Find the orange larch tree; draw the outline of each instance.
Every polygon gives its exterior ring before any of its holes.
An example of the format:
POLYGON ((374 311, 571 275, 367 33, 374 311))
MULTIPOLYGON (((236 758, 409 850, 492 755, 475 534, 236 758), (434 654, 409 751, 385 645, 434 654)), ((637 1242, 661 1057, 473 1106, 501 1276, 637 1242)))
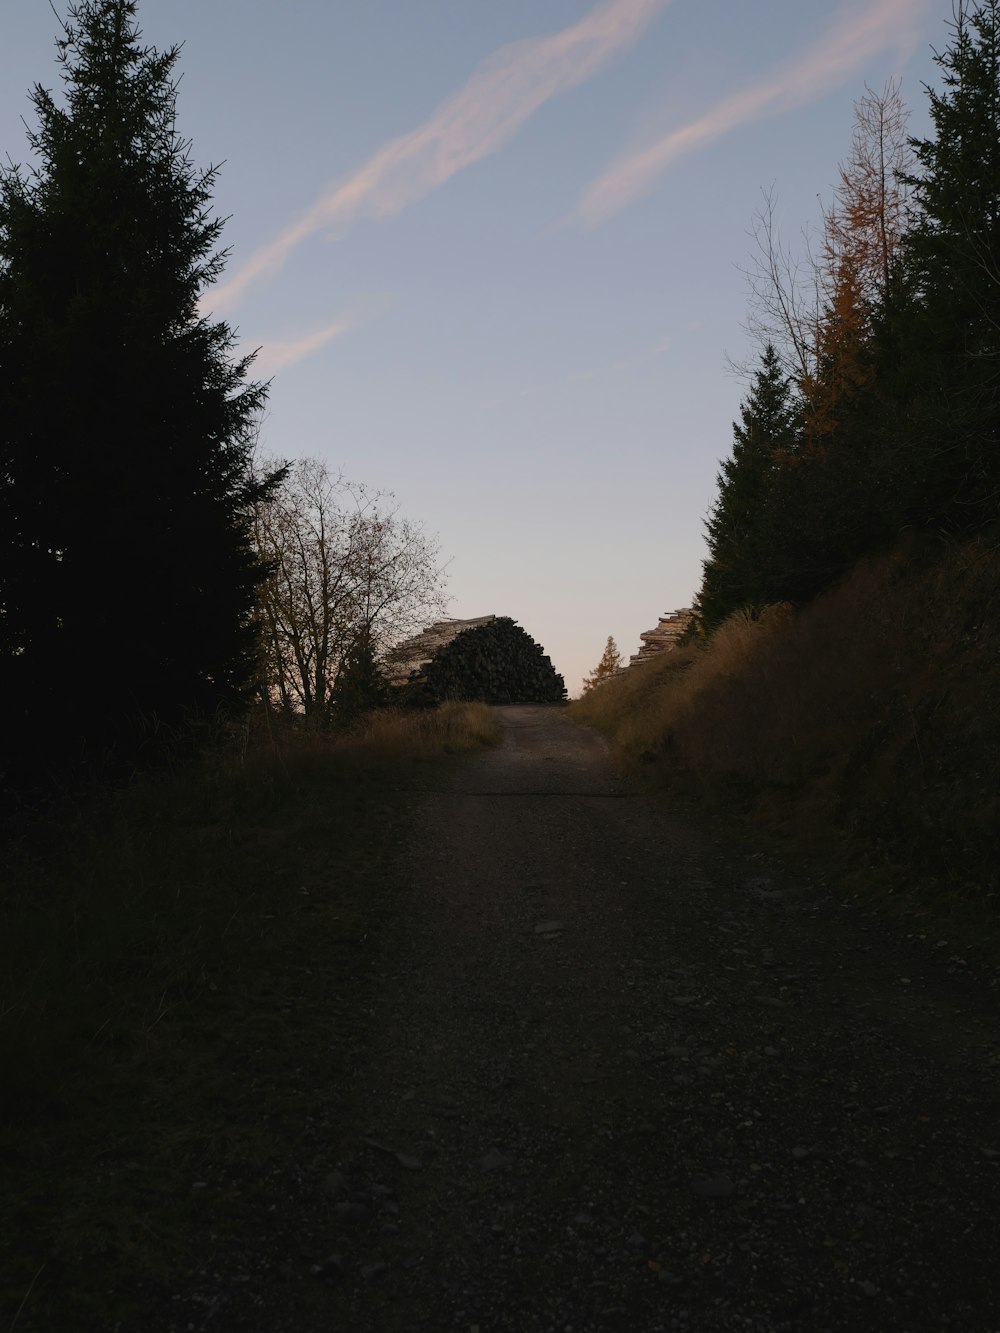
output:
POLYGON ((822 245, 817 264, 817 289, 821 296, 812 364, 801 385, 805 405, 806 446, 822 452, 836 430, 841 408, 875 374, 870 355, 872 316, 886 291, 892 262, 905 232, 908 191, 903 179, 911 166, 906 130, 907 113, 897 80, 888 82, 880 94, 869 89, 855 106, 855 123, 850 155, 841 165, 833 206, 825 213, 822 245))

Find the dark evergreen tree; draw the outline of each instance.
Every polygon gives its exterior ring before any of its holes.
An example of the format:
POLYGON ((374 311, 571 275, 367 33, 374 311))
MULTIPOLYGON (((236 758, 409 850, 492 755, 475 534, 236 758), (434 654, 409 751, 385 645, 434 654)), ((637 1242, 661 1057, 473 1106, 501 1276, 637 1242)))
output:
MULTIPOLYGON (((709 551, 699 603, 701 624, 710 629, 736 608, 807 600, 848 570, 857 559, 892 542, 903 529, 961 531, 996 522, 1000 512, 1000 0, 957 0, 948 48, 935 57, 941 76, 940 90, 928 89, 933 135, 908 141, 917 167, 896 170, 909 195, 907 231, 901 231, 905 192, 865 166, 856 185, 839 200, 843 216, 828 217, 829 300, 819 319, 813 372, 796 386, 804 401, 797 404, 771 349, 767 349, 736 428, 733 453, 720 472, 719 495, 707 521, 709 551), (877 281, 862 281, 875 258, 877 281), (893 223, 894 244, 887 245, 886 221, 893 223)), ((890 147, 902 124, 898 115, 888 123, 890 147)), ((874 124, 883 147, 885 117, 874 124)), ((881 151, 872 162, 885 166, 881 151)))
POLYGON ((362 631, 355 639, 339 669, 330 699, 330 713, 336 726, 349 726, 366 713, 389 703, 389 687, 376 659, 371 637, 367 631, 362 631))
POLYGON ((950 46, 935 57, 942 77, 941 91, 928 90, 933 137, 911 141, 919 169, 910 181, 916 212, 904 249, 904 273, 896 282, 904 301, 886 322, 884 336, 896 339, 898 356, 886 360, 888 389, 894 401, 895 434, 888 443, 909 521, 961 529, 994 520, 1000 499, 1000 137, 1000 0, 985 0, 974 7, 960 0, 955 12, 950 46))
POLYGON ((774 347, 767 344, 740 413, 740 421, 733 426, 734 439, 731 457, 723 461, 718 479, 719 494, 705 523, 709 550, 697 605, 698 617, 705 628, 712 629, 735 609, 760 605, 785 597, 776 576, 785 562, 771 521, 775 515, 771 501, 779 471, 795 468, 800 452, 800 410, 774 347))
POLYGON ((197 171, 175 127, 177 47, 162 53, 142 46, 135 0, 87 0, 75 7, 57 45, 65 96, 60 103, 39 85, 31 94, 38 126, 28 134, 36 166, 0 173, 0 677, 11 771, 35 754, 45 764, 68 758, 98 763, 107 752, 129 746, 129 731, 241 703, 253 674, 256 652, 252 605, 260 571, 250 540, 250 509, 272 480, 254 481, 250 460, 253 426, 267 389, 246 379, 251 359, 236 356, 231 328, 206 318, 197 303, 225 263, 217 248, 222 224, 208 212, 216 169, 197 171))

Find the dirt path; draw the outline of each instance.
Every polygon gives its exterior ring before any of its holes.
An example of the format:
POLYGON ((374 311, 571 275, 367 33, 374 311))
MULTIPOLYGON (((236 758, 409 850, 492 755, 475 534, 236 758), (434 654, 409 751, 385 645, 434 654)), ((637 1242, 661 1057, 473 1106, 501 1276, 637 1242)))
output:
POLYGON ((455 770, 446 787, 420 796, 419 841, 399 856, 402 914, 383 942, 370 1050, 355 1072, 349 1113, 316 1206, 325 1252, 305 1277, 289 1273, 281 1306, 220 1328, 490 1333, 688 1330, 1000 1330, 1000 1029, 995 981, 937 939, 894 935, 820 886, 794 881, 705 839, 615 776, 601 741, 554 708, 508 707, 503 747, 455 770))

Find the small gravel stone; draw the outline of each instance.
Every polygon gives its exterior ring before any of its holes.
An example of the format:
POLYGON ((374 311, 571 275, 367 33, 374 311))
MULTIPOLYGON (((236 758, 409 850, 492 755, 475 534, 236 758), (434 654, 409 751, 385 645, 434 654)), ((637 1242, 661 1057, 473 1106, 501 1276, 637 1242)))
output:
MULTIPOLYGON (((341 1278, 344 1274, 344 1264, 340 1254, 333 1254, 321 1262, 311 1265, 308 1272, 313 1276, 322 1276, 328 1278, 341 1278)), ((293 1280, 294 1272, 286 1275, 286 1280, 293 1280)))
POLYGON ((487 1172, 510 1168, 513 1163, 513 1159, 499 1151, 494 1149, 482 1157, 479 1164, 482 1171, 487 1172))
POLYGON ((734 1194, 736 1186, 729 1176, 721 1173, 696 1176, 691 1183, 691 1188, 693 1192, 702 1197, 716 1199, 728 1197, 734 1194))
POLYGON ((331 1172, 325 1177, 323 1184, 323 1188, 325 1192, 336 1198, 341 1197, 347 1193, 347 1185, 346 1180, 342 1172, 338 1169, 331 1172))

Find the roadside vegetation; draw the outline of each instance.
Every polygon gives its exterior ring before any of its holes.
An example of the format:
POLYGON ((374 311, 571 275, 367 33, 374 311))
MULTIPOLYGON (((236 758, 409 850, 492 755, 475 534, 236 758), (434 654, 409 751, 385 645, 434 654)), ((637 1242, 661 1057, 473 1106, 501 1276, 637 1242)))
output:
POLYGON ((995 912, 1000 888, 1000 535, 994 531, 963 542, 907 541, 889 555, 870 558, 800 611, 785 603, 754 613, 735 611, 713 632, 600 685, 571 706, 571 715, 604 731, 624 764, 662 788, 741 821, 745 833, 780 837, 790 849, 821 857, 879 893, 918 890, 923 900, 945 907, 961 901, 995 912))
POLYGON ((355 1043, 363 1041, 367 994, 381 925, 408 908, 384 867, 406 830, 406 793, 452 756, 493 743, 499 727, 491 710, 476 704, 450 704, 420 713, 374 713, 346 736, 263 722, 234 732, 201 757, 111 792, 106 788, 9 833, 0 853, 0 1066, 5 1070, 0 1139, 5 1258, 0 1321, 5 1329, 34 1281, 34 1290, 16 1324, 17 1329, 113 1328, 143 1285, 194 1261, 184 1248, 191 1210, 202 1203, 194 1187, 238 1160, 266 1173, 325 1096, 332 1110, 355 1043))
POLYGON ((170 754, 183 730, 194 748, 220 718, 241 719, 253 701, 273 704, 316 729, 343 728, 386 697, 377 667, 387 648, 446 607, 445 567, 435 538, 400 513, 392 495, 349 481, 321 459, 268 458, 261 438, 269 385, 252 379, 254 356, 239 354, 234 329, 204 313, 228 257, 210 204, 218 171, 196 167, 191 144, 177 133, 180 46, 160 52, 143 44, 136 0, 84 0, 70 6, 57 43, 60 92, 34 85, 27 131, 32 166, 0 165, 0 591, 0 689, 7 704, 0 764, 0 805, 128 774, 170 754))
POLYGON ((260 932, 261 923, 294 908, 304 863, 320 851, 332 877, 349 896, 354 869, 367 858, 377 863, 391 841, 389 834, 400 789, 418 784, 424 765, 492 743, 499 733, 492 710, 477 704, 449 704, 433 711, 372 713, 349 734, 311 732, 276 722, 239 729, 199 759, 138 780, 122 790, 103 789, 27 822, 22 833, 10 829, 2 847, 0 1050, 7 1092, 19 1089, 28 1103, 55 1095, 75 1054, 85 1049, 91 1070, 95 1045, 116 1046, 152 1030, 165 1013, 200 992, 213 973, 260 932))
POLYGON ((583 694, 587 694, 599 684, 613 677, 623 666, 622 656, 613 637, 609 635, 600 661, 584 680, 582 690, 583 694))
POLYGON ((962 1, 955 5, 947 45, 936 55, 941 87, 928 89, 931 135, 911 138, 898 83, 860 99, 849 153, 812 250, 798 258, 781 242, 770 197, 756 223, 749 326, 761 345, 706 523, 708 555, 695 605, 695 633, 689 645, 600 685, 575 706, 576 716, 606 729, 623 756, 667 784, 792 836, 797 845, 834 851, 885 888, 921 885, 925 894, 995 907, 999 858, 1000 553, 1000 380, 1000 0, 962 1))

